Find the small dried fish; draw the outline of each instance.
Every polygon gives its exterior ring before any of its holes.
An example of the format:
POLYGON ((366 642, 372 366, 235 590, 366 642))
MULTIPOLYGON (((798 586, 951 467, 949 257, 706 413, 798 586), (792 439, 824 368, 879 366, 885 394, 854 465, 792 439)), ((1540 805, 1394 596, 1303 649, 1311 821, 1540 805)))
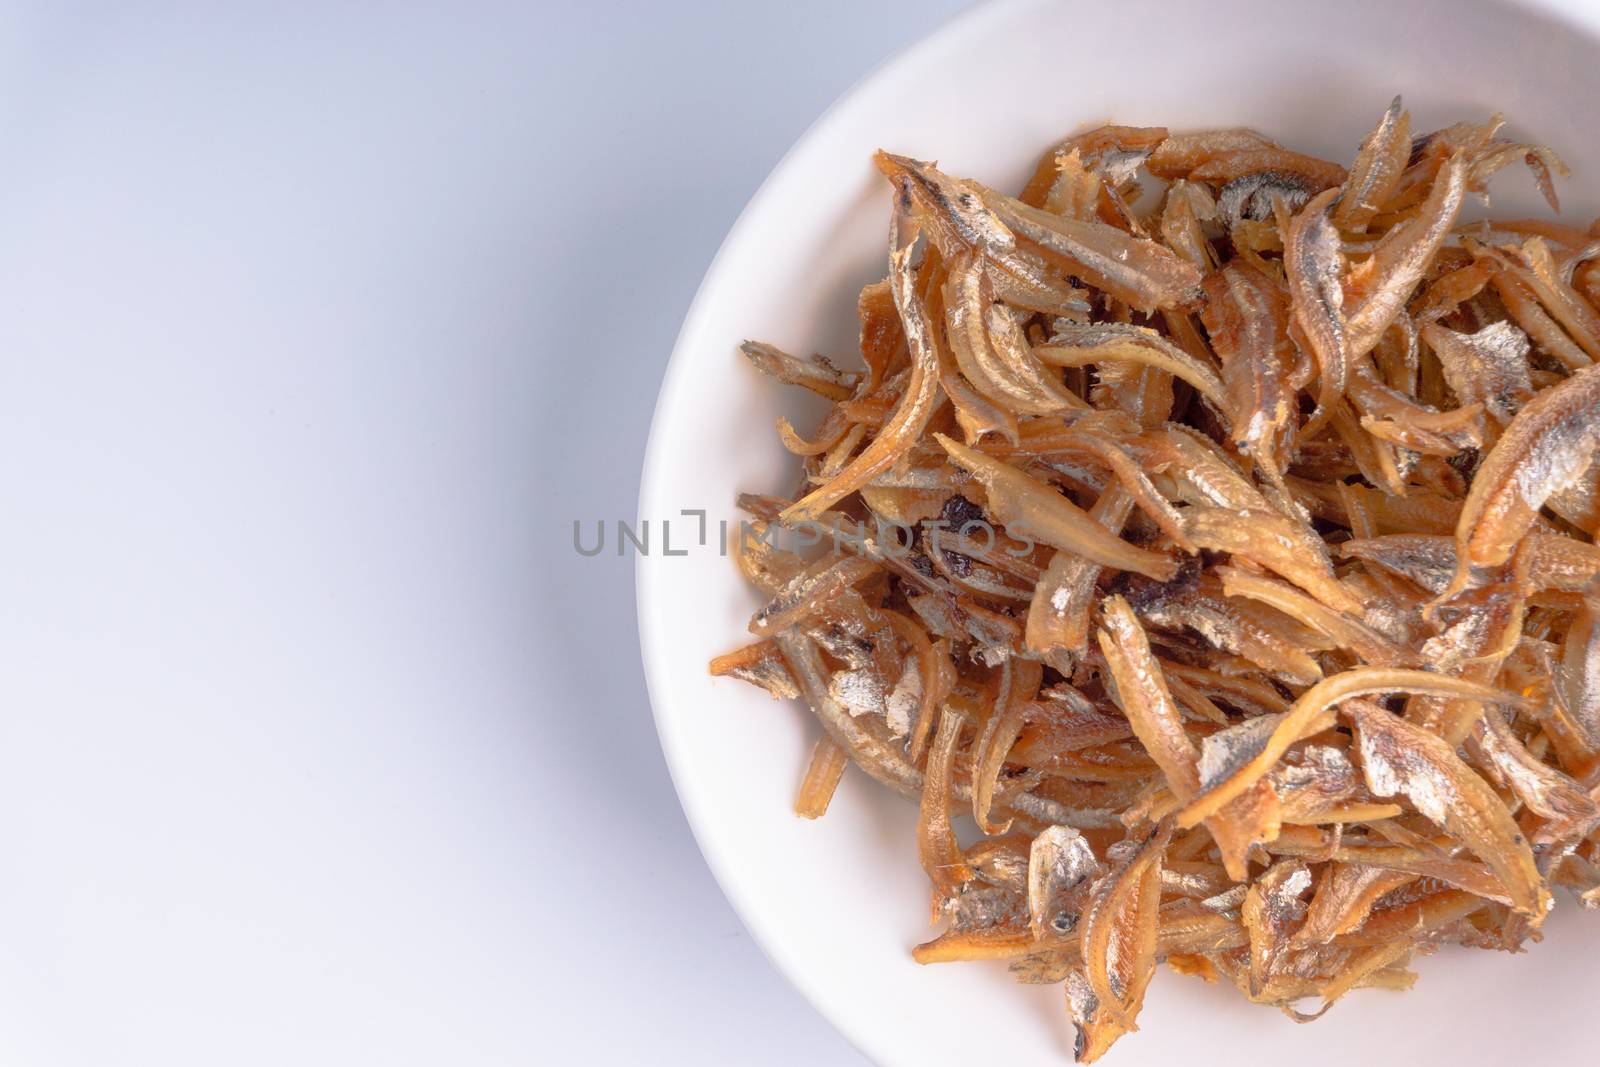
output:
POLYGON ((1499 138, 1500 116, 1412 137, 1398 97, 1363 141, 1349 172, 1241 129, 1190 133, 1109 125, 1072 136, 1049 151, 1018 199, 901 155, 875 157, 893 193, 887 277, 863 288, 857 303, 862 370, 748 341, 742 350, 755 367, 832 405, 805 433, 779 419, 779 441, 797 460, 799 494, 739 497, 749 516, 728 550, 763 600, 744 646, 711 662, 711 671, 806 703, 821 727, 792 806, 804 818, 825 813, 849 764, 918 805, 916 854, 930 881, 936 936, 910 950, 917 963, 1004 959, 1019 982, 1061 984, 1083 1062, 1132 1029, 1159 961, 1308 1022, 1354 988, 1408 989, 1411 959, 1445 943, 1512 951, 1538 935, 1558 884, 1600 910, 1600 419, 1600 230, 1531 218, 1457 224, 1463 200, 1504 166, 1525 160, 1553 203, 1554 154, 1499 138), (952 820, 964 811, 980 832, 958 837, 952 820), (1145 174, 1172 183, 1151 196, 1145 174))
POLYGON ((1234 442, 1245 450, 1268 478, 1281 474, 1283 461, 1280 455, 1284 437, 1296 413, 1293 399, 1304 383, 1291 377, 1286 305, 1278 288, 1257 270, 1231 262, 1205 279, 1204 287, 1208 302, 1201 316, 1222 365, 1222 377, 1233 415, 1232 425, 1234 442))
POLYGON ((1536 758, 1520 741, 1497 709, 1489 708, 1479 717, 1474 727, 1472 743, 1480 763, 1496 781, 1505 785, 1530 809, 1546 821, 1533 836, 1534 846, 1571 846, 1589 835, 1600 822, 1600 807, 1572 777, 1536 758))
POLYGON ((1184 513, 1187 534, 1198 546, 1243 557, 1278 574, 1304 589, 1330 608, 1359 615, 1362 608, 1361 601, 1338 581, 1323 545, 1303 527, 1275 511, 1248 510, 1232 512, 1219 508, 1191 507, 1184 513))
POLYGON ((1553 494, 1575 483, 1591 464, 1600 441, 1600 420, 1591 416, 1600 400, 1600 367, 1588 367, 1534 397, 1516 415, 1478 470, 1456 526, 1457 572, 1447 593, 1468 587, 1480 569, 1503 565, 1533 524, 1539 510, 1553 494))
POLYGON ((1068 275, 1080 279, 1143 312, 1186 304, 1197 298, 1201 278, 1198 269, 1161 245, 1146 238, 1133 237, 1105 223, 1074 220, 1050 214, 1008 197, 990 193, 985 204, 1019 236, 1032 243, 1068 275))
POLYGON ((1006 528, 1026 532, 1032 539, 1079 554, 1103 566, 1132 571, 1163 581, 1176 574, 1176 565, 1169 557, 1138 548, 1117 538, 1060 494, 1023 472, 938 434, 934 436, 957 464, 968 470, 986 488, 991 510, 1006 528))
POLYGON ((1317 411, 1303 431, 1308 435, 1331 414, 1331 405, 1344 390, 1353 346, 1344 306, 1343 260, 1338 233, 1328 216, 1338 191, 1331 188, 1305 204, 1284 231, 1284 267, 1292 300, 1292 319, 1305 341, 1316 364, 1321 382, 1317 411))
MULTIPOLYGON (((1235 177, 1222 186, 1217 198, 1218 210, 1231 229, 1237 227, 1242 220, 1264 221, 1272 219, 1276 201, 1281 201, 1285 209, 1292 212, 1302 207, 1319 189, 1317 183, 1303 175, 1281 170, 1257 170, 1235 177)), ((1210 167, 1197 169, 1191 177, 1202 181, 1210 167)))
POLYGON ((1228 757, 1226 774, 1178 813, 1179 827, 1191 827, 1258 782, 1291 747, 1327 724, 1326 711, 1338 704, 1358 697, 1402 692, 1521 705, 1521 698, 1477 683, 1419 670, 1391 668, 1358 667, 1324 679, 1303 693, 1254 752, 1254 745, 1241 746, 1241 753, 1228 757))
POLYGON ((1550 907, 1549 891, 1544 888, 1528 842, 1491 788, 1441 738, 1368 701, 1350 700, 1343 709, 1355 727, 1368 787, 1378 796, 1403 795, 1421 813, 1473 851, 1496 872, 1519 912, 1540 918, 1550 907))
POLYGON ((740 347, 741 351, 756 368, 788 384, 798 385, 830 400, 840 401, 848 399, 854 394, 860 376, 839 370, 819 353, 808 358, 791 355, 769 344, 746 340, 740 347))
POLYGON ((1556 690, 1566 710, 1583 729, 1594 744, 1600 745, 1600 602, 1586 594, 1563 643, 1561 664, 1556 677, 1556 690))
POLYGON ((950 820, 950 810, 953 799, 952 781, 957 744, 967 721, 964 714, 947 704, 942 713, 928 759, 918 818, 918 855, 934 887, 948 897, 955 895, 976 876, 963 857, 950 820))
POLYGON ((1138 618, 1124 598, 1114 595, 1103 601, 1098 645, 1107 663, 1114 686, 1114 696, 1139 740, 1160 767, 1173 794, 1184 801, 1199 791, 1198 755, 1183 726, 1183 721, 1138 618))
POLYGON ((1124 1031, 1133 1029, 1148 984, 1155 971, 1161 874, 1164 850, 1171 836, 1171 824, 1165 824, 1154 831, 1115 869, 1095 884, 1087 912, 1081 923, 1081 950, 1088 987, 1108 1021, 1124 1031))
POLYGON ((1074 931, 1090 884, 1103 875, 1104 870, 1082 832, 1063 826, 1051 826, 1037 835, 1031 843, 1027 868, 1027 897, 1031 928, 1036 941, 1068 935, 1074 931))
MULTIPOLYGON (((1348 540, 1338 547, 1343 556, 1369 561, 1406 578, 1438 596, 1445 591, 1457 567, 1456 543, 1451 536, 1422 534, 1390 534, 1373 538, 1348 540)), ((1526 535, 1529 558, 1528 584, 1535 591, 1581 592, 1600 572, 1600 547, 1555 533, 1535 530, 1526 535)))
POLYGON ((815 819, 825 814, 849 761, 849 753, 830 737, 824 734, 816 743, 794 805, 795 813, 802 818, 815 819))
POLYGON ((1291 937, 1305 921, 1307 906, 1300 898, 1312 885, 1312 874, 1304 862, 1296 857, 1276 862, 1250 884, 1241 908, 1241 918, 1250 939, 1249 954, 1250 987, 1253 995, 1260 996, 1270 978, 1277 977, 1284 960, 1291 950, 1291 937))
POLYGON ((1336 861, 1328 865, 1318 883, 1307 911, 1305 922, 1295 936, 1297 940, 1318 944, 1325 944, 1340 936, 1360 929, 1380 899, 1416 880, 1417 875, 1355 863, 1336 861))
MULTIPOLYGON (((1103 568, 1080 554, 1064 549, 1057 549, 1038 582, 1027 615, 1025 639, 1028 648, 1039 653, 1058 647, 1079 655, 1087 646, 1090 610, 1095 590, 1095 583, 1103 568)), ((1103 526, 1113 536, 1119 534, 1135 507, 1132 495, 1122 485, 1113 485, 1105 490, 1088 513, 1090 518, 1103 526)))
POLYGON ((730 676, 752 683, 765 690, 775 699, 793 699, 801 695, 775 643, 769 640, 763 640, 712 660, 708 672, 714 676, 730 676))
POLYGON ((1454 225, 1464 197, 1467 178, 1467 161, 1459 155, 1447 159, 1441 168, 1428 197, 1417 216, 1385 234, 1366 261, 1352 271, 1345 283, 1352 300, 1347 322, 1348 358, 1357 358, 1372 350, 1425 274, 1429 264, 1454 225))
MULTIPOLYGON (((1337 165, 1279 147, 1264 147, 1237 151, 1215 155, 1189 172, 1189 180, 1203 181, 1226 186, 1249 176, 1268 174, 1276 176, 1292 176, 1297 186, 1311 192, 1342 184, 1347 176, 1345 170, 1337 165)), ((1278 177, 1276 181, 1283 182, 1285 177, 1278 177)))
POLYGON ((1153 148, 1146 164, 1152 175, 1165 179, 1176 179, 1185 177, 1196 168, 1224 154, 1275 148, 1275 143, 1255 131, 1244 129, 1229 129, 1168 136, 1153 148))
POLYGON ((1508 422, 1533 395, 1528 357, 1531 346, 1527 335, 1514 325, 1504 322, 1492 323, 1471 334, 1461 334, 1430 321, 1421 328, 1421 336, 1439 359, 1446 380, 1463 404, 1479 402, 1498 419, 1508 422))
POLYGON ((1361 233, 1397 188, 1411 153, 1409 115, 1403 108, 1400 96, 1396 96, 1375 128, 1363 142, 1332 216, 1333 224, 1344 230, 1361 233))
POLYGON ((931 336, 933 326, 914 292, 915 281, 910 264, 911 247, 916 237, 916 225, 909 216, 910 199, 909 184, 903 182, 900 203, 890 235, 890 259, 895 301, 913 357, 912 373, 900 405, 872 442, 833 478, 784 511, 783 518, 788 521, 810 520, 893 465, 905 452, 930 419, 938 396, 939 360, 931 336))
POLYGON ((1065 367, 1078 367, 1112 361, 1127 361, 1143 364, 1172 375, 1188 383, 1224 412, 1230 410, 1224 388, 1215 371, 1149 329, 1121 324, 1086 325, 1061 323, 1052 334, 1049 344, 1035 350, 1036 357, 1047 364, 1065 367))

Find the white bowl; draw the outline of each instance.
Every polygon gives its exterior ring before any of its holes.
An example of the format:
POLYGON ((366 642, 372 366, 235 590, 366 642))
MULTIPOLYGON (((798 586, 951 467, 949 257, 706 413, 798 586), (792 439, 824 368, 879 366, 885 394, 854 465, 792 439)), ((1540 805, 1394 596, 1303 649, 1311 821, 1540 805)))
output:
MULTIPOLYGON (((1066 133, 1106 121, 1185 128, 1250 125, 1302 150, 1345 162, 1394 94, 1402 91, 1418 131, 1503 110, 1514 134, 1552 144, 1574 168, 1563 190, 1567 217, 1592 219, 1600 186, 1600 139, 1595 139, 1593 102, 1600 98, 1600 12, 1563 6, 1442 0, 1323 3, 1091 3, 1020 0, 986 5, 952 22, 878 71, 834 106, 795 146, 752 200, 718 253, 686 319, 665 378, 651 432, 639 507, 658 537, 637 570, 642 651, 659 733, 682 802, 709 864, 742 919, 777 965, 865 1054, 885 1066, 1069 1061, 1073 1039, 1059 988, 1016 985, 1000 964, 915 965, 908 950, 927 937, 927 883, 913 852, 914 809, 852 770, 822 821, 797 820, 789 806, 818 728, 803 708, 706 674, 707 660, 748 640, 744 625, 759 601, 715 548, 717 521, 737 522, 736 491, 791 492, 796 468, 773 435, 774 418, 796 412, 797 398, 745 366, 735 347, 745 337, 852 358, 857 290, 885 273, 888 188, 869 163, 879 145, 1006 188, 1016 188, 1045 148, 1066 133), (708 510, 712 545, 693 546, 696 520, 680 510, 708 510), (687 556, 661 554, 661 520, 671 518, 674 551, 690 543, 687 556)), ((1161 970, 1135 1033, 1108 1054, 1108 1063, 1235 1063, 1241 1051, 1262 1062, 1342 1065, 1376 1055, 1386 1062, 1485 1064, 1574 1053, 1586 1046, 1600 941, 1600 915, 1583 915, 1563 893, 1545 942, 1517 957, 1453 948, 1421 962, 1422 979, 1411 993, 1356 992, 1309 1028, 1217 988, 1161 970)), ((1494 184, 1496 212, 1544 213, 1525 177, 1505 173, 1494 184)))

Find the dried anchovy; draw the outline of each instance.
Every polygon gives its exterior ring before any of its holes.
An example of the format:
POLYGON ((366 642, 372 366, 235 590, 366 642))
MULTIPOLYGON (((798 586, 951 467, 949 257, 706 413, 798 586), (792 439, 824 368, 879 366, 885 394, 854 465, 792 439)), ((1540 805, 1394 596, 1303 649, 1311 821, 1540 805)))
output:
POLYGON ((757 369, 833 403, 809 437, 780 419, 779 439, 801 465, 802 499, 741 496, 755 522, 732 554, 764 600, 749 626, 756 640, 712 661, 711 671, 808 704, 822 728, 793 808, 820 817, 849 764, 918 804, 917 855, 933 886, 937 937, 911 950, 917 962, 1004 959, 1020 982, 1062 984, 1078 1060, 1092 1061, 1132 1028, 1157 965, 1219 982, 1307 1022, 1356 987, 1408 988, 1407 960, 1442 944, 1513 949, 1538 934, 1559 887, 1600 908, 1600 363, 1596 236, 1539 219, 1456 226, 1463 198, 1508 164, 1525 161, 1554 206, 1554 154, 1498 138, 1499 116, 1416 137, 1397 97, 1362 142, 1349 169, 1297 153, 1253 131, 1102 127, 1060 141, 1016 198, 902 155, 876 156, 893 192, 887 275, 858 299, 862 372, 752 341, 740 349, 757 369), (830 529, 791 551, 770 536, 811 521, 830 529), (951 818, 969 810, 983 836, 963 846, 951 818), (1171 183, 1148 211, 1144 176, 1171 183))

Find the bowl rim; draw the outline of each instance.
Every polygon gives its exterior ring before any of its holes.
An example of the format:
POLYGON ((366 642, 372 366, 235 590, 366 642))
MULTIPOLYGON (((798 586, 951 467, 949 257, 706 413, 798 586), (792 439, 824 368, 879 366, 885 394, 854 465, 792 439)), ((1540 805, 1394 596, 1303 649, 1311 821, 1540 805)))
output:
MULTIPOLYGON (((962 34, 1063 0, 978 0, 876 62, 842 92, 813 120, 785 151, 741 209, 708 264, 677 333, 657 395, 644 448, 635 517, 641 520, 652 513, 650 507, 669 457, 663 445, 663 412, 674 405, 689 387, 690 352, 712 313, 708 295, 719 289, 729 271, 729 249, 737 243, 751 218, 763 211, 800 155, 831 129, 863 94, 898 68, 912 66, 962 34)), ((713 846, 705 811, 686 772, 684 758, 665 722, 666 672, 662 662, 668 645, 657 626, 653 583, 648 579, 649 559, 637 555, 634 568, 636 622, 647 695, 658 740, 676 794, 695 841, 722 893, 762 954, 784 980, 810 1004, 863 1058, 876 1063, 868 1037, 853 1025, 825 1009, 813 987, 817 978, 785 962, 751 902, 735 889, 737 860, 713 846)), ((1600 0, 1477 0, 1484 6, 1528 9, 1594 39, 1600 46, 1600 0)))

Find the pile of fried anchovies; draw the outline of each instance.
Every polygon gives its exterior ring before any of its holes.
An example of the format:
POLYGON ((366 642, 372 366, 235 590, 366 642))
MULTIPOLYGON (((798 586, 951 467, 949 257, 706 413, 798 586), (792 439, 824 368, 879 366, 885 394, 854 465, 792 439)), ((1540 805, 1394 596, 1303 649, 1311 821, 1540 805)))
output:
POLYGON ((1557 887, 1600 907, 1600 464, 1600 231, 1535 219, 1464 223, 1461 209, 1502 167, 1525 162, 1555 210, 1550 150, 1497 137, 1499 117, 1415 136, 1397 98, 1345 169, 1241 129, 1175 135, 1162 128, 1101 127, 1053 147, 1018 198, 885 152, 875 160, 893 189, 888 276, 860 293, 860 371, 751 342, 742 351, 760 370, 833 401, 810 437, 781 419, 777 431, 804 471, 793 497, 741 496, 751 519, 736 558, 768 600, 749 625, 756 641, 710 667, 806 703, 824 728, 795 802, 799 815, 821 816, 849 764, 919 804, 916 848, 943 932, 914 950, 918 961, 1003 960, 1023 983, 1062 983, 1084 1063, 1132 1029, 1158 962, 1309 1020, 1356 987, 1408 988, 1410 959, 1445 942, 1513 951, 1538 934, 1557 887), (821 548, 791 552, 775 534, 805 526, 821 548), (968 812, 982 835, 963 846, 951 820, 968 812))

